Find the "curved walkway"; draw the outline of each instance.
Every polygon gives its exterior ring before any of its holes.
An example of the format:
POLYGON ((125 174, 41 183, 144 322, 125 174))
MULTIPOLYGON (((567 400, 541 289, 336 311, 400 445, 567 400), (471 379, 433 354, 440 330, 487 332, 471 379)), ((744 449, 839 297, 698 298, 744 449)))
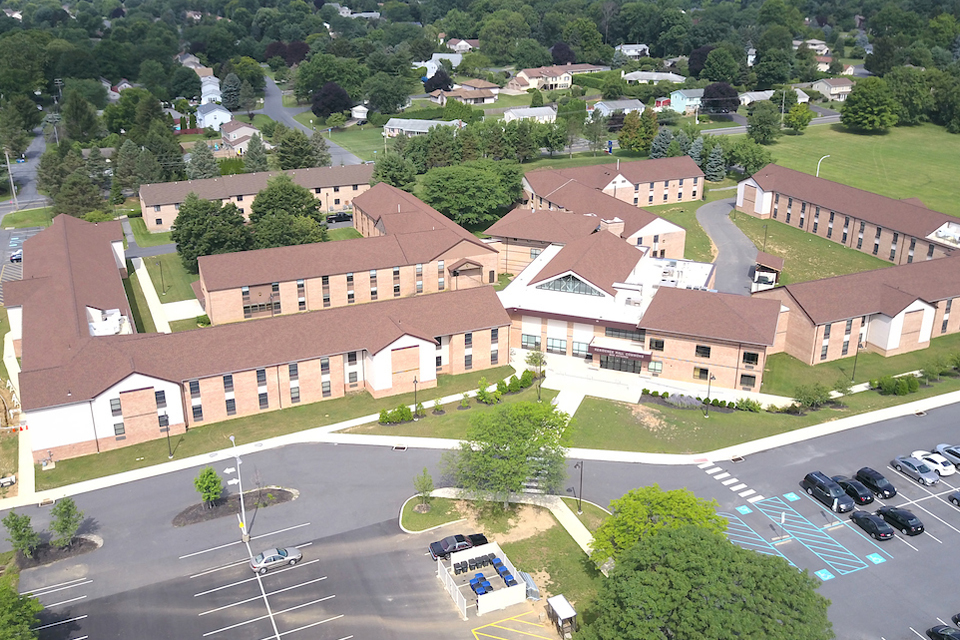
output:
POLYGON ((729 218, 735 204, 735 198, 728 198, 705 204, 698 209, 696 214, 697 220, 717 248, 715 288, 721 292, 742 295, 749 295, 751 291, 752 276, 757 254, 757 248, 729 218))

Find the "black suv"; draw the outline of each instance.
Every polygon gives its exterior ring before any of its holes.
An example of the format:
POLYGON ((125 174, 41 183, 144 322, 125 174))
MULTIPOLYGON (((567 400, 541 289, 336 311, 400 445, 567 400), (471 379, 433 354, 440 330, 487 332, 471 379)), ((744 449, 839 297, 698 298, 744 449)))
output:
POLYGON ((806 492, 836 512, 841 513, 852 511, 855 505, 853 499, 848 496, 838 483, 818 470, 807 474, 800 484, 806 492))
POLYGON ((334 213, 327 216, 326 220, 327 224, 330 224, 344 222, 351 222, 353 218, 352 214, 346 213, 334 213))
POLYGON ((873 492, 877 496, 885 499, 897 495, 897 491, 893 485, 881 474, 877 471, 869 467, 862 467, 856 474, 855 479, 860 482, 873 492))
POLYGON ((845 492, 859 505, 863 505, 871 503, 875 500, 871 491, 860 482, 841 475, 831 477, 833 480, 838 483, 845 492))

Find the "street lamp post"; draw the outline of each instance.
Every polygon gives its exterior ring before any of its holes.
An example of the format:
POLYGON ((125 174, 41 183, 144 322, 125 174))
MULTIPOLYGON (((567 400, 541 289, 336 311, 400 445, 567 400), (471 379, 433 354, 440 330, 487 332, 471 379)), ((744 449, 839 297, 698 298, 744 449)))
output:
POLYGON ((816 173, 816 177, 819 177, 820 166, 823 160, 827 158, 832 157, 828 154, 820 158, 820 160, 818 161, 816 173))
POLYGON ((712 381, 716 379, 714 374, 710 374, 708 378, 708 388, 705 417, 709 419, 710 400, 710 396, 712 381))
POLYGON ((170 430, 169 419, 166 428, 166 432, 168 447, 168 459, 172 459, 173 455, 170 437, 170 430))
POLYGON ((417 390, 418 384, 418 380, 416 376, 413 380, 413 383, 415 388, 414 411, 414 420, 417 421, 419 416, 418 413, 417 390))
POLYGON ((158 260, 154 263, 159 267, 161 278, 161 295, 165 295, 165 285, 162 266, 162 261, 158 260))
POLYGON ((583 512, 582 507, 582 496, 583 474, 583 460, 574 465, 574 468, 580 470, 580 474, 579 491, 577 495, 578 503, 578 515, 582 515, 583 512))
POLYGON ((855 358, 851 380, 851 382, 855 381, 855 377, 858 358, 859 352, 862 348, 862 344, 860 340, 858 334, 858 343, 856 349, 855 358))
POLYGON ((236 468, 228 468, 224 470, 225 473, 230 474, 236 471, 237 475, 237 479, 229 480, 227 484, 231 485, 238 484, 240 493, 239 497, 240 499, 241 520, 240 525, 242 536, 242 541, 246 543, 250 538, 246 528, 247 521, 245 511, 244 498, 242 486, 242 474, 240 468, 242 462, 240 456, 236 452, 236 447, 235 438, 232 434, 229 438, 233 446, 235 452, 234 454, 237 464, 236 468))

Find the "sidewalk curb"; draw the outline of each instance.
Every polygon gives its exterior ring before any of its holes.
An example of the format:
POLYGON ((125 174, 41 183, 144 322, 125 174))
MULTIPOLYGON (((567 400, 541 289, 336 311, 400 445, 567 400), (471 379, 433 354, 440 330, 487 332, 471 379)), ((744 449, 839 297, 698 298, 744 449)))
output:
POLYGON ((403 510, 410 501, 418 498, 418 495, 413 495, 402 503, 398 518, 398 525, 403 532, 410 535, 415 535, 436 530, 437 529, 457 523, 466 521, 466 518, 462 518, 444 523, 425 529, 418 531, 410 530, 403 526, 402 521, 403 510))

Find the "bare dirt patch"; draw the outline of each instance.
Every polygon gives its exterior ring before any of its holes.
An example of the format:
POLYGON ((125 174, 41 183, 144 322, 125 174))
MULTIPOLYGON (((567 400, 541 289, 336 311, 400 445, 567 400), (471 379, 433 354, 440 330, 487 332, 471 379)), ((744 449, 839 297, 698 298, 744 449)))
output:
MULTIPOLYGON (((210 506, 202 503, 193 505, 182 511, 174 518, 172 523, 176 528, 229 516, 234 516, 240 512, 239 495, 231 495, 210 506)), ((244 494, 244 507, 251 514, 257 509, 295 500, 300 494, 296 490, 277 487, 266 487, 262 489, 250 491, 244 494)))
POLYGON ((653 434, 671 427, 662 418, 660 412, 643 404, 628 405, 635 419, 644 427, 653 434))
MULTIPOLYGON (((501 544, 518 541, 534 536, 555 526, 556 521, 548 510, 530 505, 515 505, 508 519, 506 531, 495 533, 496 541, 501 544)), ((460 500, 457 504, 457 509, 467 522, 467 527, 474 530, 481 530, 477 510, 472 503, 460 500)))

